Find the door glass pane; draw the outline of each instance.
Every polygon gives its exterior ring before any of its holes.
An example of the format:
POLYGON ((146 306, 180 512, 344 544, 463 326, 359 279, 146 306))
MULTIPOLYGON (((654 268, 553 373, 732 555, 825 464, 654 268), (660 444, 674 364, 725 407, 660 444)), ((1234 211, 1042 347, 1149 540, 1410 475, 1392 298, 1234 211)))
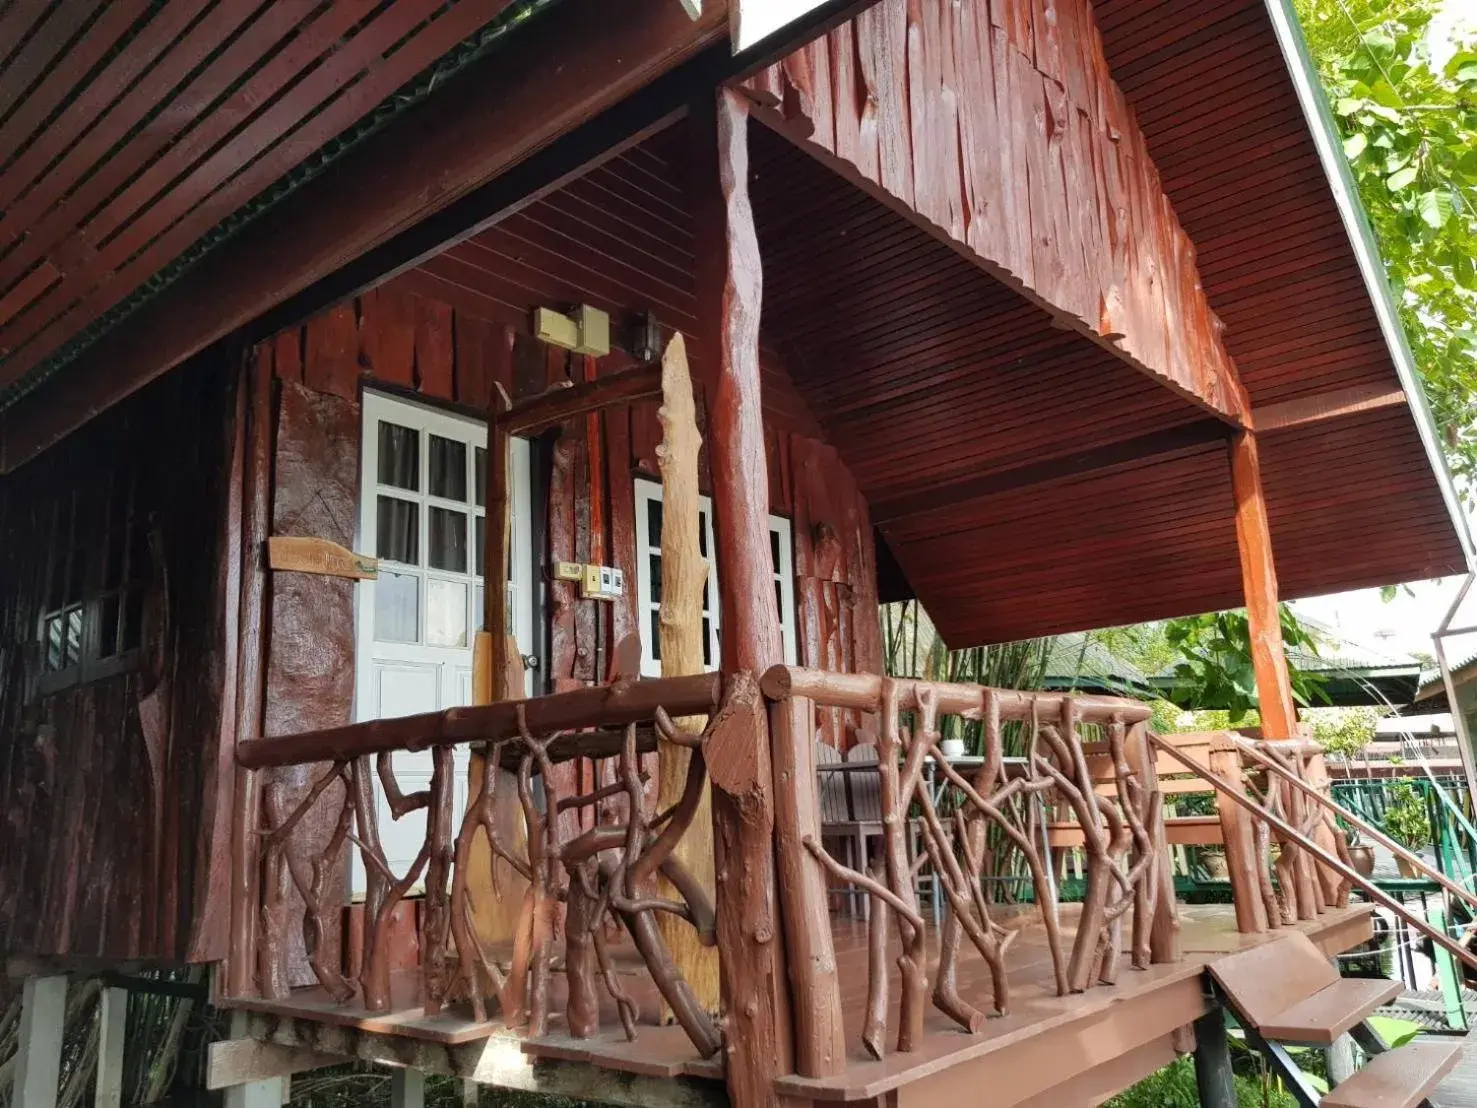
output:
POLYGON ((474 562, 476 575, 481 576, 485 575, 485 518, 477 515, 474 519, 474 562))
POLYGON ((649 546, 659 549, 661 542, 663 505, 660 501, 648 501, 647 525, 648 529, 647 541, 649 546))
POLYGON ((429 490, 432 496, 465 502, 467 496, 467 451, 464 443, 432 434, 429 438, 430 447, 429 456, 429 490))
POLYGON ((418 576, 381 571, 375 583, 375 638, 379 641, 416 643, 419 613, 418 598, 418 576))
POLYGON ((66 618, 66 665, 75 665, 79 663, 81 658, 81 651, 83 616, 82 610, 79 606, 68 611, 66 618))
POLYGON ((662 597, 662 587, 661 558, 657 553, 649 554, 649 565, 650 599, 653 604, 660 604, 662 597))
POLYGON ((382 484, 412 491, 419 491, 419 431, 385 421, 380 421, 378 432, 378 482, 382 484))
POLYGON ((486 501, 486 450, 480 447, 475 448, 474 473, 475 502, 478 506, 485 507, 486 501))
POLYGON ((64 638, 64 618, 61 614, 46 619, 46 669, 50 672, 60 671, 64 666, 65 659, 63 642, 64 638))
POLYGON ((467 643, 467 587, 464 583, 427 578, 427 625, 426 640, 428 645, 447 647, 465 647, 467 643))
POLYGON ((98 655, 105 658, 113 656, 118 650, 118 628, 120 612, 120 602, 117 593, 105 597, 101 603, 98 631, 99 642, 98 655))
POLYGON ((461 573, 467 572, 467 516, 463 513, 433 506, 429 510, 429 563, 432 568, 461 573))
POLYGON ((419 561, 418 504, 394 497, 379 495, 377 506, 377 557, 415 566, 419 561))

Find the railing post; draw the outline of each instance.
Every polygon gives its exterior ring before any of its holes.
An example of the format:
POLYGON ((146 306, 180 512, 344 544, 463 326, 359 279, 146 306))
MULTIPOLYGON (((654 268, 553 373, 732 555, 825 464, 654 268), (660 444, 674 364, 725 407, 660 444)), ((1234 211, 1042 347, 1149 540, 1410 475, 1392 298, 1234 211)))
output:
MULTIPOLYGON (((1222 797, 1217 793, 1217 807, 1221 825, 1238 931, 1253 934, 1266 932, 1269 923, 1261 889, 1260 867, 1266 866, 1266 859, 1258 858, 1252 821, 1241 804, 1222 797)), ((1245 799, 1242 759, 1236 746, 1222 740, 1213 740, 1209 755, 1210 769, 1238 794, 1245 799)))
POLYGON ((815 703, 807 697, 792 697, 769 704, 769 713, 776 793, 775 824, 783 931, 793 998, 796 1072, 804 1077, 822 1077, 837 1074, 845 1068, 845 1049, 838 975, 827 901, 825 873, 804 842, 821 842, 814 755, 815 703))
POLYGON ((1163 796, 1159 787, 1156 754, 1149 741, 1147 721, 1139 721, 1129 727, 1127 747, 1131 767, 1139 776, 1150 796, 1150 810, 1153 814, 1153 822, 1149 830, 1157 856, 1153 880, 1157 887, 1149 937, 1151 964, 1177 963, 1181 958, 1180 928, 1175 893, 1173 863, 1167 841, 1163 796))

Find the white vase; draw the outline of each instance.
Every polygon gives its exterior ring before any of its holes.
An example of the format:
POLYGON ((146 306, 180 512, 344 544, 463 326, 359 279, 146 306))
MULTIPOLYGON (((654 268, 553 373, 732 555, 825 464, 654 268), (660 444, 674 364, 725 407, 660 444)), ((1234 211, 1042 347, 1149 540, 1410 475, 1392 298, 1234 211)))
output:
POLYGON ((966 753, 966 745, 963 739, 952 738, 943 740, 940 745, 940 751, 945 758, 950 759, 963 757, 966 753))

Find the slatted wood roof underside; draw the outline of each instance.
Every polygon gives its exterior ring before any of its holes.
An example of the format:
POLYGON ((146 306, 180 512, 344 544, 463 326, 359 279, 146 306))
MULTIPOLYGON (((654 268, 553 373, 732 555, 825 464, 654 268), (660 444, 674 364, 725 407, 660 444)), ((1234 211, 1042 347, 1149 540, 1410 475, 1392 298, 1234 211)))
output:
POLYGON ((289 0, 16 0, 0 9, 0 396, 234 215, 378 113, 387 113, 415 80, 503 17, 524 12, 508 0, 359 0, 316 5, 289 0))
MULTIPOLYGON (((751 187, 764 267, 763 335, 767 413, 794 430, 823 435, 837 447, 878 513, 884 534, 913 587, 952 644, 994 641, 1238 605, 1240 588, 1227 455, 1222 442, 1192 437, 1168 456, 959 500, 939 510, 909 514, 942 487, 1158 432, 1176 434, 1205 425, 1205 413, 1081 336, 1056 330, 1042 312, 766 127, 753 125, 751 134, 751 187)), ((668 325, 692 326, 692 219, 682 186, 683 136, 675 127, 407 275, 411 287, 479 316, 524 326, 531 306, 584 300, 618 313, 653 307, 668 325)), ((1262 452, 1273 537, 1285 594, 1296 596, 1452 572, 1462 556, 1408 410, 1400 407, 1264 435, 1262 452)), ((1350 352, 1347 373, 1307 369, 1314 383, 1304 386, 1296 358, 1256 381, 1252 399, 1262 402, 1369 381, 1394 381, 1387 357, 1379 370, 1350 352)), ((1271 332, 1292 330, 1306 298, 1288 297, 1288 308, 1268 297, 1257 321, 1271 332)), ((1313 318, 1312 345, 1341 353, 1348 332, 1313 318)), ((1312 203, 1302 217, 1338 221, 1330 201, 1322 215, 1312 203)))

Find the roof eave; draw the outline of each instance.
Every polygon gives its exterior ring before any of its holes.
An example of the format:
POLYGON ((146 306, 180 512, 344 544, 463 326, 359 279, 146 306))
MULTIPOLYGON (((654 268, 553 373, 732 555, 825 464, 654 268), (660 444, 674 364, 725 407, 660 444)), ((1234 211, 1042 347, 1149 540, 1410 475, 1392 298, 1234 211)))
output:
POLYGON ((1423 445, 1469 569, 1474 568, 1474 542, 1442 450, 1435 424, 1399 318, 1374 234, 1359 196, 1327 101, 1291 0, 1265 0, 1266 8, 1327 179, 1356 258, 1373 307, 1423 445))

